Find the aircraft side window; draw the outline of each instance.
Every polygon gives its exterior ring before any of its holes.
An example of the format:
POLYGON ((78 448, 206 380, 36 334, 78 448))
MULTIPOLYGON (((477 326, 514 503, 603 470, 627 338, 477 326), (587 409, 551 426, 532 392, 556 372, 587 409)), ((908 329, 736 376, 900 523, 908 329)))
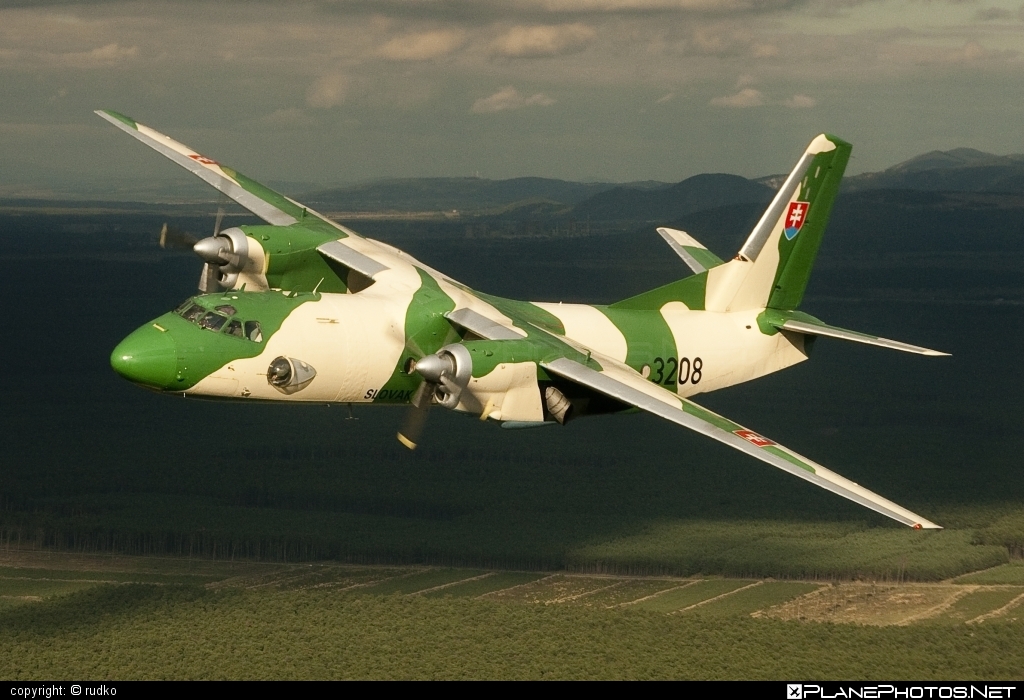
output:
POLYGON ((263 338, 260 323, 257 321, 245 321, 244 330, 245 337, 254 342, 262 342, 263 338))
POLYGON ((226 334, 242 338, 244 337, 242 323, 238 320, 232 319, 228 324, 225 332, 226 334))
POLYGON ((214 312, 210 312, 199 320, 199 326, 202 328, 217 331, 223 326, 227 319, 223 316, 214 312))

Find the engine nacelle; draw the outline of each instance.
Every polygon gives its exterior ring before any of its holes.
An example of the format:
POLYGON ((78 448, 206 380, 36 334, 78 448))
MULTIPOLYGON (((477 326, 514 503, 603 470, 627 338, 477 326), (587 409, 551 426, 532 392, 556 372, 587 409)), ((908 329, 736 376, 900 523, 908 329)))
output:
POLYGON ((432 388, 431 402, 453 410, 459 404, 462 393, 472 377, 473 360, 469 352, 462 344, 454 344, 443 347, 435 354, 427 355, 414 363, 412 370, 421 375, 432 388))
POLYGON ((234 227, 221 231, 216 235, 202 239, 195 244, 193 249, 205 262, 199 285, 200 292, 208 293, 235 288, 238 284, 240 274, 246 273, 247 278, 256 275, 257 279, 247 279, 247 287, 254 289, 263 289, 267 287, 265 279, 260 282, 265 254, 260 244, 249 238, 241 228, 234 227))

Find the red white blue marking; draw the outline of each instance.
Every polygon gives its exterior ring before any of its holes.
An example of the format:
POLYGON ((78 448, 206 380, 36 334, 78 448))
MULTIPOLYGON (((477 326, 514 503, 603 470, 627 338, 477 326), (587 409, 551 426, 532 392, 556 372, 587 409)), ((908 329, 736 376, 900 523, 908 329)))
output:
POLYGON ((809 202, 798 201, 790 202, 784 222, 784 232, 787 240, 792 240, 800 231, 805 221, 809 207, 809 202))

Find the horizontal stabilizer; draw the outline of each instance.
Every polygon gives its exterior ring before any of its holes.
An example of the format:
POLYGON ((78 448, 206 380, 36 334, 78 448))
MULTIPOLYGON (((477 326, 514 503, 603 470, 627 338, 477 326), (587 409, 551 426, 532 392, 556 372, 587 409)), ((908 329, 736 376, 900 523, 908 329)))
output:
POLYGON ((807 314, 799 312, 778 312, 769 309, 766 313, 768 323, 777 329, 798 332, 804 334, 825 336, 923 355, 932 356, 949 356, 950 354, 902 342, 853 331, 829 325, 807 314))
POLYGON ((661 226, 657 231, 673 250, 687 265, 696 275, 713 267, 723 264, 723 261, 711 252, 704 246, 685 232, 661 226))

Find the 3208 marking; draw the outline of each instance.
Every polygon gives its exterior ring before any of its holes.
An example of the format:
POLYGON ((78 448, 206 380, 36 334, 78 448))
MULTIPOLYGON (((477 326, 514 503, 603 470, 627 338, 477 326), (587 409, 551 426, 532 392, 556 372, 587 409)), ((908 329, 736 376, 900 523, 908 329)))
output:
POLYGON ((656 374, 651 378, 654 383, 667 385, 691 383, 696 384, 701 381, 703 364, 701 357, 693 357, 692 365, 689 358, 683 357, 678 360, 672 356, 666 360, 656 356, 652 364, 652 369, 656 374))

